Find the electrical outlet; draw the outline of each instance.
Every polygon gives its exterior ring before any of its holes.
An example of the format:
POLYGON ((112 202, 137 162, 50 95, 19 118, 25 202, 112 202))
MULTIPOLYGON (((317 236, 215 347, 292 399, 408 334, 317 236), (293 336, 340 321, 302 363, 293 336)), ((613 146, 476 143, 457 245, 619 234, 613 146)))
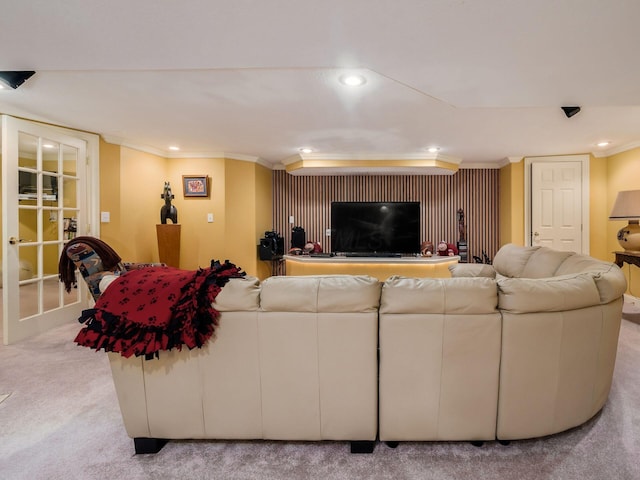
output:
POLYGON ((290 216, 289 218, 289 222, 290 224, 294 224, 294 216, 290 216))
POLYGON ((329 229, 326 229, 325 235, 328 237, 332 236, 331 235, 331 229, 327 228, 329 229))

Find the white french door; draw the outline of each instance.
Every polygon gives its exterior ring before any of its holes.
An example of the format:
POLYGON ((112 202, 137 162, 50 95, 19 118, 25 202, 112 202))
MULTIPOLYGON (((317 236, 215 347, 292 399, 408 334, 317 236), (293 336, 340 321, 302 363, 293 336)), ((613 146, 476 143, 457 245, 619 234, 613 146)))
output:
POLYGON ((58 261, 65 243, 70 238, 87 231, 87 142, 80 138, 62 133, 59 129, 6 116, 2 117, 2 217, 3 343, 14 343, 64 323, 74 322, 87 304, 84 282, 79 282, 78 287, 67 294, 58 279, 58 261))

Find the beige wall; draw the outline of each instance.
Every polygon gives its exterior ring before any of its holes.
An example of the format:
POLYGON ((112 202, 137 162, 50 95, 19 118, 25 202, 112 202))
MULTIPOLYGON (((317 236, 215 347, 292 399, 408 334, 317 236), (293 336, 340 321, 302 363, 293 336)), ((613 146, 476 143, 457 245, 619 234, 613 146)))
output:
POLYGON ((256 247, 260 237, 271 225, 271 204, 272 200, 271 171, 252 162, 219 158, 170 159, 100 141, 100 179, 101 189, 100 210, 110 212, 110 223, 101 223, 101 238, 114 248, 125 261, 159 262, 156 227, 160 222, 160 211, 163 204, 161 197, 165 181, 170 181, 175 198, 172 203, 178 209, 178 222, 181 226, 180 269, 195 269, 209 266, 212 259, 230 260, 249 274, 264 278, 271 273, 264 262, 258 262, 256 247), (207 175, 210 180, 210 197, 183 197, 182 175, 207 175), (213 213, 214 221, 209 223, 206 216, 213 213))

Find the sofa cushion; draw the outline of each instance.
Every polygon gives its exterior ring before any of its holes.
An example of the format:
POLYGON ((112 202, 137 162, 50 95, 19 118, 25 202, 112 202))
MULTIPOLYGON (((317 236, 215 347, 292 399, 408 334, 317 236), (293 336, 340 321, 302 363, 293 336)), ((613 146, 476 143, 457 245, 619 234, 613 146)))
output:
POLYGON ((255 311, 259 309, 260 284, 258 279, 250 276, 239 278, 230 278, 217 296, 213 305, 219 312, 232 311, 255 311))
POLYGON ((539 279, 521 278, 502 278, 497 281, 499 296, 499 309, 513 313, 546 312, 557 312, 577 309, 600 304, 600 295, 592 273, 580 273, 539 279))
POLYGON ((544 247, 540 247, 532 253, 519 276, 525 278, 543 278, 555 276, 559 267, 569 257, 575 255, 575 252, 554 250, 544 247))
POLYGON ((468 277, 478 277, 495 278, 496 272, 492 265, 474 263, 470 264, 466 263, 455 263, 448 266, 448 268, 453 278, 468 277))
POLYGON ((627 286, 626 278, 618 266, 610 262, 602 261, 586 255, 581 255, 577 254, 566 259, 558 269, 556 273, 560 275, 564 274, 590 272, 594 274, 595 281, 599 291, 601 303, 606 304, 622 296, 626 290, 627 286))
POLYGON ((541 247, 524 247, 513 244, 506 244, 499 249, 494 258, 493 263, 496 272, 506 277, 521 277, 530 257, 541 247))
POLYGON ((380 303, 380 293, 382 284, 377 278, 366 276, 334 275, 336 276, 330 276, 320 277, 320 283, 318 293, 318 311, 331 313, 334 312, 368 312, 377 311, 380 303))
POLYGON ((451 278, 447 279, 435 278, 410 278, 398 276, 393 276, 385 281, 382 288, 380 307, 380 312, 401 314, 410 313, 482 314, 494 313, 498 304, 496 281, 489 278, 451 278))
POLYGON ((270 277, 263 281, 261 290, 260 305, 262 311, 303 312, 340 312, 344 313, 376 311, 379 305, 380 295, 380 284, 378 280, 368 276, 331 275, 319 276, 280 276, 270 277))

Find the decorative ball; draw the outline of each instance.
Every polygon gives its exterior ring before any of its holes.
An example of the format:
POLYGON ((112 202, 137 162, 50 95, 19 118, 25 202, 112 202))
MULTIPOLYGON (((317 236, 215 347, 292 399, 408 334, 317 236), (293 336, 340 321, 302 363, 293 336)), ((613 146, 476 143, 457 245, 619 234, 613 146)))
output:
POLYGON ((322 248, 319 242, 307 242, 305 245, 303 250, 305 254, 318 253, 322 253, 322 248))

